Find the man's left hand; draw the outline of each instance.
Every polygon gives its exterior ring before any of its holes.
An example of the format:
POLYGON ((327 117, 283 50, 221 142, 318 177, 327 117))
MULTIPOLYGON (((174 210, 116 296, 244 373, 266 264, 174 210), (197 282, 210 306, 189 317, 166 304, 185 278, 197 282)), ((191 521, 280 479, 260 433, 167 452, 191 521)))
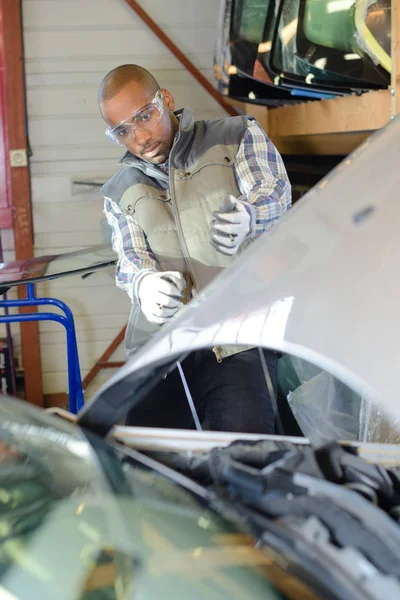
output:
POLYGON ((232 211, 228 212, 217 211, 213 213, 214 219, 211 224, 211 242, 218 252, 230 256, 235 255, 244 239, 250 231, 250 215, 241 201, 235 200, 232 196, 231 200, 234 200, 236 205, 232 211))

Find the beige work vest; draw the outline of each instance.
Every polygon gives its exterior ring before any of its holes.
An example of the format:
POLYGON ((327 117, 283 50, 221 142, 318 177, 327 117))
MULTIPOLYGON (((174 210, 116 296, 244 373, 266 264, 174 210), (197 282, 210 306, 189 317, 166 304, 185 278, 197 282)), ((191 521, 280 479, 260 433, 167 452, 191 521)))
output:
MULTIPOLYGON (((210 243, 210 227, 214 211, 218 210, 222 201, 230 194, 236 197, 241 195, 235 176, 233 167, 242 137, 247 124, 247 118, 234 118, 237 131, 236 140, 230 139, 228 144, 214 143, 212 127, 201 139, 206 150, 197 156, 193 148, 198 138, 193 134, 188 160, 174 160, 174 153, 179 152, 179 138, 171 152, 168 188, 148 173, 139 172, 133 182, 122 194, 119 200, 120 206, 127 214, 132 216, 145 233, 148 242, 156 258, 163 270, 176 270, 185 274, 187 285, 187 301, 193 286, 195 292, 201 292, 222 269, 232 264, 235 258, 219 254, 210 243)), ((148 323, 139 307, 133 306, 127 330, 126 341, 127 354, 134 352, 150 334, 159 330, 159 326, 154 326, 148 323)), ((231 346, 215 348, 216 355, 219 360, 250 347, 231 346)), ((227 127, 233 119, 223 119, 227 127)), ((244 242, 240 251, 250 242, 244 242)), ((181 117, 181 130, 185 123, 181 117)), ((221 125, 217 133, 221 138, 221 125)), ((110 196, 110 190, 105 193, 110 196)))

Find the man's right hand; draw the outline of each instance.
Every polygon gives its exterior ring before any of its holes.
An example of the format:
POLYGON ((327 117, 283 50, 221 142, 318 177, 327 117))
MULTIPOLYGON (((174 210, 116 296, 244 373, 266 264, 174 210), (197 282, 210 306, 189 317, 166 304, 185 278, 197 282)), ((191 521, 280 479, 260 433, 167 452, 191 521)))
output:
POLYGON ((156 272, 145 275, 139 284, 137 294, 142 311, 149 322, 162 325, 174 316, 182 304, 181 300, 183 296, 181 292, 185 289, 186 283, 182 274, 178 272, 168 271, 166 272, 156 272))

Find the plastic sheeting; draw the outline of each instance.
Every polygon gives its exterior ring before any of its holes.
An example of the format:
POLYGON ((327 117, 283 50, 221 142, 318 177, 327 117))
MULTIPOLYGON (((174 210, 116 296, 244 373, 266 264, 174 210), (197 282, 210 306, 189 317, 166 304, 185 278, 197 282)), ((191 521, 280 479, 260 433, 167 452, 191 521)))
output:
POLYGON ((391 421, 380 408, 375 407, 368 398, 359 396, 346 385, 329 373, 301 359, 286 355, 283 359, 283 371, 291 375, 291 386, 297 377, 298 386, 287 393, 288 402, 295 417, 303 433, 314 444, 322 444, 334 439, 367 442, 392 443, 400 443, 400 423, 391 421))

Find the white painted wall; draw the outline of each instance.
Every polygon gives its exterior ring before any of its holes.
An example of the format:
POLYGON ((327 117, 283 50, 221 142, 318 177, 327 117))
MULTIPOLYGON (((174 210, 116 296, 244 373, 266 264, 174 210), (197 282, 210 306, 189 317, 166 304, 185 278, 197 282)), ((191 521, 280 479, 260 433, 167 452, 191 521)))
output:
MULTIPOLYGON (((33 210, 36 255, 68 251, 101 242, 99 224, 102 217, 102 200, 98 188, 73 186, 75 180, 90 180, 105 181, 116 169, 121 150, 108 143, 104 135, 105 126, 99 115, 97 105, 97 88, 104 74, 120 64, 135 62, 149 69, 161 85, 173 93, 178 107, 186 105, 194 109, 198 118, 214 118, 223 115, 224 111, 191 76, 142 22, 124 0, 23 0, 23 14, 29 134, 33 155, 31 159, 33 210)), ((70 306, 76 318, 82 373, 83 377, 126 322, 129 310, 129 299, 115 286, 110 273, 100 273, 82 281, 78 276, 56 281, 40 286, 39 292, 59 298, 70 306)), ((142 0, 142 6, 204 74, 212 81, 213 51, 219 0, 142 0)), ((67 391, 65 336, 59 325, 45 323, 40 325, 43 374, 45 394, 67 391)), ((122 347, 114 358, 123 360, 122 347)), ((107 370, 98 381, 112 375, 107 370)))

